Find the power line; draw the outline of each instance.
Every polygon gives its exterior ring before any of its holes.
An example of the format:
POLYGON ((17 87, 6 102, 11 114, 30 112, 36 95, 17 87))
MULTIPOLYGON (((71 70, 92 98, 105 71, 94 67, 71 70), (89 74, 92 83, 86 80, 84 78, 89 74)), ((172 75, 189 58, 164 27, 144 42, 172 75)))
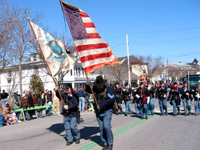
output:
POLYGON ((151 31, 144 31, 138 32, 128 33, 131 34, 142 34, 155 33, 165 32, 169 32, 180 31, 187 30, 200 29, 200 27, 190 27, 192 28, 187 28, 177 29, 165 30, 151 31))

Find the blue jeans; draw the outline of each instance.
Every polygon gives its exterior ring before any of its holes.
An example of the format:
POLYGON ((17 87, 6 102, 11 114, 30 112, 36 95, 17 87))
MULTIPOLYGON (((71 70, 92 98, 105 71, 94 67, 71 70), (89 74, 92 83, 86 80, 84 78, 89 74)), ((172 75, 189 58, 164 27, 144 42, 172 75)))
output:
POLYGON ((80 111, 84 111, 85 109, 85 98, 83 97, 79 97, 79 109, 80 111))
POLYGON ((7 99, 2 99, 2 107, 4 110, 6 103, 7 105, 7 99))
POLYGON ((38 113, 38 117, 41 118, 45 117, 43 115, 42 109, 39 109, 38 113))
POLYGON ((200 111, 200 100, 197 104, 197 101, 195 101, 195 114, 198 114, 200 111))
POLYGON ((167 111, 167 99, 161 100, 159 98, 159 105, 161 114, 165 113, 164 112, 164 109, 166 113, 167 111))
POLYGON ((143 104, 142 106, 142 103, 140 108, 141 116, 143 118, 145 117, 143 116, 148 117, 148 115, 147 104, 143 104))
POLYGON ((136 114, 140 114, 139 113, 138 105, 140 105, 136 102, 134 102, 136 114))
POLYGON ((154 108, 155 108, 154 104, 155 100, 154 98, 151 98, 149 102, 149 111, 151 115, 154 113, 154 108))
POLYGON ((132 111, 130 107, 130 105, 131 101, 129 100, 130 101, 126 101, 125 103, 126 111, 125 109, 125 114, 128 114, 130 111, 132 114, 132 111))
POLYGON ((112 145, 113 143, 113 134, 111 128, 112 128, 111 123, 112 115, 113 111, 114 110, 111 109, 107 110, 102 113, 97 113, 96 111, 96 117, 99 125, 100 133, 100 137, 104 145, 104 146, 110 144, 108 145, 112 145))
POLYGON ((183 104, 185 112, 185 114, 187 114, 191 112, 191 100, 189 98, 188 101, 185 97, 183 100, 183 104))
POLYGON ((71 117, 73 118, 63 116, 64 127, 66 132, 66 138, 67 142, 73 142, 73 138, 77 139, 75 140, 80 139, 80 132, 78 128, 77 122, 77 118, 75 117, 71 117))
POLYGON ((177 108, 180 109, 180 105, 178 105, 176 104, 176 100, 174 99, 172 100, 173 108, 173 114, 176 115, 177 115, 177 108))
POLYGON ((27 110, 25 113, 25 118, 28 120, 30 120, 30 116, 27 110))

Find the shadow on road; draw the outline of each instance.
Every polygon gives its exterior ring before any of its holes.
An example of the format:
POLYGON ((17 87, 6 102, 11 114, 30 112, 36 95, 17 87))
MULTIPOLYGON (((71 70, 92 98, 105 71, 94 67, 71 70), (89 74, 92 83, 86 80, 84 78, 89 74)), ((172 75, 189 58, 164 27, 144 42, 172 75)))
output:
MULTIPOLYGON (((99 136, 95 134, 99 133, 99 128, 97 127, 92 127, 84 126, 82 127, 84 128, 80 129, 81 139, 89 140, 98 144, 99 145, 104 146, 101 144, 103 144, 100 139, 100 136, 99 136)), ((46 129, 57 134, 61 136, 64 136, 64 138, 66 141, 65 136, 66 135, 61 135, 61 133, 65 131, 63 123, 59 123, 51 125, 49 128, 46 129)))

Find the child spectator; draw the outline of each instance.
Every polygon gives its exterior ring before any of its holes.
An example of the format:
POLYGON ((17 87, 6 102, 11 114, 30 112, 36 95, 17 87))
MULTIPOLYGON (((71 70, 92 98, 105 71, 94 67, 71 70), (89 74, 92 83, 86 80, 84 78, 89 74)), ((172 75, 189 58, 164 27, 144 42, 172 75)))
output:
POLYGON ((0 127, 3 127, 4 121, 4 115, 3 117, 1 113, 0 116, 0 127))

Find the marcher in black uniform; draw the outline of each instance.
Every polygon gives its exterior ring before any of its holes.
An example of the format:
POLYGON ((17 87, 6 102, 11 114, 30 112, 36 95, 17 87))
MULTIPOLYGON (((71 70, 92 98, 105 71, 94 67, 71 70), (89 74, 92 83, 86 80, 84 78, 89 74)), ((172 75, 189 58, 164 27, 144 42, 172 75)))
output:
POLYGON ((155 99, 154 100, 155 95, 154 97, 155 93, 155 89, 149 81, 147 89, 148 91, 149 102, 148 100, 147 102, 148 108, 147 106, 148 110, 148 114, 153 115, 154 115, 154 111, 155 105, 154 107, 155 103, 154 105, 155 99))
POLYGON ((165 111, 166 117, 168 115, 167 108, 167 88, 165 86, 164 82, 161 81, 160 84, 160 86, 157 90, 157 94, 159 102, 160 109, 161 115, 162 116, 164 116, 164 109, 165 111))
POLYGON ((174 81, 173 86, 170 92, 170 100, 173 106, 173 110, 174 116, 177 116, 177 109, 178 111, 178 115, 180 115, 180 102, 179 91, 178 86, 176 81, 175 83, 174 81))
MULTIPOLYGON (((75 137, 75 143, 78 144, 80 143, 80 132, 78 128, 77 122, 78 112, 78 97, 73 91, 72 86, 71 84, 67 84, 66 88, 64 92, 60 91, 62 97, 65 103, 64 107, 62 109, 62 113, 61 113, 63 116, 64 127, 66 132, 66 138, 67 142, 66 145, 68 146, 72 144, 75 137)), ((61 98, 58 92, 58 88, 60 87, 55 87, 56 95, 58 98, 61 98)))
MULTIPOLYGON (((121 115, 123 112, 121 104, 122 102, 122 94, 121 96, 122 90, 120 86, 119 87, 119 82, 116 82, 115 85, 114 90, 113 90, 115 94, 116 99, 115 100, 115 104, 116 104, 118 108, 118 112, 119 110, 121 115)), ((119 112, 116 113, 119 114, 119 112)))
POLYGON ((196 88, 195 88, 193 93, 194 99, 195 115, 194 113, 195 116, 199 115, 200 111, 200 87, 196 88))
POLYGON ((125 116, 126 116, 131 113, 133 113, 130 107, 131 99, 130 100, 131 94, 131 89, 128 85, 128 83, 125 83, 124 86, 125 88, 123 90, 123 95, 126 109, 125 110, 125 116))
MULTIPOLYGON (((97 75, 96 80, 93 84, 93 90, 96 98, 98 102, 98 106, 97 107, 95 102, 94 105, 96 116, 99 126, 100 132, 100 136, 104 146, 103 150, 112 150, 113 144, 113 134, 111 128, 111 121, 112 117, 113 109, 112 110, 115 100, 115 96, 113 91, 111 87, 105 85, 107 81, 108 80, 103 79, 103 77, 102 76, 98 76, 97 75)), ((89 85, 86 86, 86 90, 88 93, 92 93, 90 89, 89 85)))
POLYGON ((181 90, 180 91, 180 92, 182 96, 181 97, 182 99, 185 112, 185 116, 189 115, 190 117, 191 113, 191 90, 187 88, 187 83, 185 80, 183 83, 183 86, 181 90))
POLYGON ((137 117, 140 113, 140 106, 139 99, 140 98, 136 97, 137 91, 139 87, 138 84, 135 84, 135 89, 132 90, 133 100, 133 102, 135 106, 136 115, 137 117))
POLYGON ((140 86, 137 91, 137 95, 135 95, 139 98, 140 106, 141 119, 148 119, 148 115, 147 104, 147 93, 148 95, 147 90, 144 84, 142 83, 140 83, 140 86))

